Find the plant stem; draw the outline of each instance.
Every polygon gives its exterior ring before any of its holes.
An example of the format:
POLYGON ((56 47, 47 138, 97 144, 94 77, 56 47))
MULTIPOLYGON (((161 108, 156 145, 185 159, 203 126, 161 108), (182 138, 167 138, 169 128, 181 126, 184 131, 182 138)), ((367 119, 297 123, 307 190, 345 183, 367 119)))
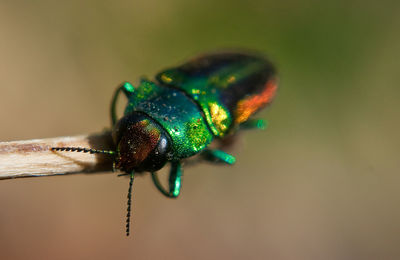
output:
POLYGON ((72 173, 76 173, 108 171, 112 170, 112 156, 101 154, 93 154, 77 152, 61 152, 51 150, 52 147, 80 147, 96 149, 112 149, 113 146, 110 132, 104 132, 99 134, 82 135, 76 136, 39 139, 22 141, 0 142, 0 179, 7 179, 23 177, 51 176, 56 175, 63 175, 72 173))

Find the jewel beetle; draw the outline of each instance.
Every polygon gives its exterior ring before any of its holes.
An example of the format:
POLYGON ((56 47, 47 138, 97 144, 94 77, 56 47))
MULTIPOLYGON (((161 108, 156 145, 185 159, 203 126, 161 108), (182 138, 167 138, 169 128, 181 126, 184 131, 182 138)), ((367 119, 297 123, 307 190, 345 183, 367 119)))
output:
POLYGON ((194 58, 179 66, 166 69, 157 74, 154 80, 142 79, 137 87, 128 82, 122 83, 116 90, 112 99, 111 108, 112 134, 115 147, 111 150, 101 150, 73 147, 55 147, 51 150, 62 151, 73 151, 108 154, 113 156, 113 168, 121 171, 130 176, 126 233, 129 234, 132 186, 135 173, 142 172, 150 172, 153 181, 158 190, 167 197, 176 198, 180 193, 182 182, 182 160, 200 154, 205 160, 230 164, 235 162, 235 157, 221 150, 210 149, 209 145, 214 140, 223 140, 244 128, 263 128, 263 121, 254 119, 253 115, 272 101, 277 89, 277 78, 274 65, 261 55, 247 52, 218 52, 205 54, 194 58), (168 187, 164 188, 158 178, 157 171, 164 167, 167 163, 171 165, 169 175, 168 187), (116 114, 116 105, 120 95, 125 95, 128 100, 123 116, 119 120, 116 114))

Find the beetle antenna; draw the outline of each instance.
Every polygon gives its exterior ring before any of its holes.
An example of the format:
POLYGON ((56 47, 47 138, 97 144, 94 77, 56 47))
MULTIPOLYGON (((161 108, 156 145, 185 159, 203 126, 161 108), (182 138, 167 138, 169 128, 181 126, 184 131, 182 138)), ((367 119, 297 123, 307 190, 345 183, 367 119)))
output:
POLYGON ((115 151, 109 150, 100 150, 88 148, 74 147, 52 147, 51 150, 54 151, 63 151, 76 152, 80 152, 94 154, 100 154, 115 155, 115 151))
POLYGON ((129 187, 127 198, 128 198, 127 207, 126 224, 126 236, 129 236, 130 232, 130 223, 131 211, 132 193, 132 187, 134 179, 134 173, 133 170, 130 174, 130 178, 129 187))

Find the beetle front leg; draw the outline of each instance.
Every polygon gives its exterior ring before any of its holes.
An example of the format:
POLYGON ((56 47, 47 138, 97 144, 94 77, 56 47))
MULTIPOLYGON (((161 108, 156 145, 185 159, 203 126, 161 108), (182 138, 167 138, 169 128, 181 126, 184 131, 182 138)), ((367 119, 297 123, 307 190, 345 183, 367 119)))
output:
POLYGON ((151 172, 152 179, 155 185, 160 192, 166 196, 171 198, 175 198, 179 196, 182 184, 182 167, 180 161, 174 161, 172 162, 171 163, 171 167, 169 175, 169 190, 167 191, 161 184, 158 178, 158 176, 156 172, 151 172))
POLYGON ((114 126, 115 125, 117 121, 116 110, 116 104, 120 93, 123 92, 127 98, 128 97, 134 92, 134 88, 132 84, 128 82, 125 82, 121 84, 114 93, 112 100, 111 109, 111 116, 112 126, 114 126))
POLYGON ((262 130, 266 129, 267 125, 267 121, 262 119, 251 119, 247 121, 246 121, 241 124, 240 125, 240 129, 246 130, 249 129, 258 129, 262 130))
POLYGON ((235 163, 236 162, 236 158, 234 156, 227 153, 221 150, 212 150, 206 149, 202 154, 205 159, 206 160, 212 162, 222 162, 231 165, 235 163))

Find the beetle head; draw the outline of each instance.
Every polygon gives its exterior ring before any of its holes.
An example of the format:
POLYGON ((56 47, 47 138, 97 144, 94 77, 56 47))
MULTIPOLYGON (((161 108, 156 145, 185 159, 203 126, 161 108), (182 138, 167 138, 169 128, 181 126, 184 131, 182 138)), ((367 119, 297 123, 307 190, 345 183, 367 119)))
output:
POLYGON ((116 168, 129 173, 132 171, 140 172, 141 171, 148 171, 153 172, 162 168, 171 157, 171 142, 169 136, 161 126, 147 115, 138 112, 134 112, 121 118, 114 128, 113 133, 113 138, 116 145, 117 154, 116 159, 116 168))

